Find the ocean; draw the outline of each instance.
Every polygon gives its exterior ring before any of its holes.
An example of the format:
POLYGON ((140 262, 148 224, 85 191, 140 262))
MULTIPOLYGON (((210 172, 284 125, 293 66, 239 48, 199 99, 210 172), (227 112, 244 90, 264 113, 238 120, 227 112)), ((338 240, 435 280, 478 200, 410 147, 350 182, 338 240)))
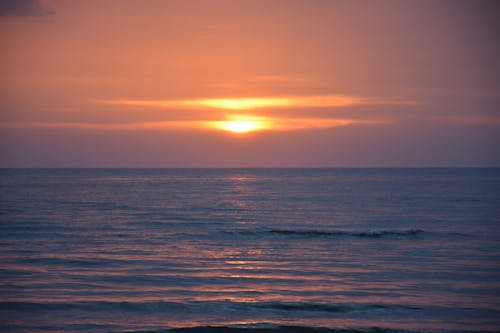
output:
POLYGON ((0 332, 120 332, 155 331, 194 327, 203 332, 249 331, 262 332, 314 332, 317 327, 378 332, 398 330, 412 332, 500 331, 500 169, 0 169, 0 332))

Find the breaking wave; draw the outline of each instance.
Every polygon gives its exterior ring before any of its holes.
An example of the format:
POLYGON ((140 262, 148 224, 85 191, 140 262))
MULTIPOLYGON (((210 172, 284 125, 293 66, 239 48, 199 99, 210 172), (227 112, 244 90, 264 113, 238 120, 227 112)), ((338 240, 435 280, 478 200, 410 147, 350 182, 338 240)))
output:
POLYGON ((358 231, 332 230, 300 230, 278 229, 271 229, 267 230, 238 230, 229 233, 236 233, 242 235, 280 235, 285 236, 308 237, 350 237, 371 238, 394 237, 415 237, 425 232, 420 229, 394 230, 380 230, 358 231))

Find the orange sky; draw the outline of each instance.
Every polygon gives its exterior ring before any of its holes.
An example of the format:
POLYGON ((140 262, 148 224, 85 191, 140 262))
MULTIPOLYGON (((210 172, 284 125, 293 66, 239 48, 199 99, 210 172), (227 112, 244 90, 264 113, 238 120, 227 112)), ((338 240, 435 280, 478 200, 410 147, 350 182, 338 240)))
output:
POLYGON ((495 1, 456 2, 452 1, 171 1, 34 1, 2 1, 0 5, 0 166, 55 167, 159 167, 444 166, 500 166, 499 142, 500 110, 500 50, 498 46, 500 7, 495 1))

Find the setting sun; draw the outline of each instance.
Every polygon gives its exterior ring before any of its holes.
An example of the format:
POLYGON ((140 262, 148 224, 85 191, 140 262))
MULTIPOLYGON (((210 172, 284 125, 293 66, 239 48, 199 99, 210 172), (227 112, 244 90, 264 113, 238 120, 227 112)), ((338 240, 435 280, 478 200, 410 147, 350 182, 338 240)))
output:
POLYGON ((227 130, 230 131, 239 133, 243 133, 248 132, 254 130, 258 127, 256 122, 252 121, 227 121, 222 123, 222 127, 227 130))
POLYGON ((236 133, 244 133, 266 129, 272 128, 271 120, 267 118, 263 117, 247 116, 238 115, 228 117, 227 120, 219 121, 208 122, 208 126, 217 129, 231 132, 236 133))

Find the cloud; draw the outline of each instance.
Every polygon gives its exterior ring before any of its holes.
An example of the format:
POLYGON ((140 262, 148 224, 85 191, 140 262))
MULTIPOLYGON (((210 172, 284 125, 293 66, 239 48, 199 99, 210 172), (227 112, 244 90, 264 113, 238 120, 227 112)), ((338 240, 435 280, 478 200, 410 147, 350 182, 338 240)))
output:
POLYGON ((340 118, 293 118, 293 119, 282 117, 269 117, 245 115, 227 115, 225 120, 217 121, 208 121, 203 124, 208 128, 209 128, 235 132, 246 132, 247 130, 238 130, 238 127, 248 128, 249 131, 285 131, 311 129, 333 128, 334 127, 345 126, 357 124, 376 124, 382 122, 368 121, 356 119, 340 118))
POLYGON ((240 132, 233 130, 234 126, 242 125, 250 126, 251 131, 283 131, 313 129, 320 129, 360 124, 381 124, 384 122, 376 121, 368 121, 356 119, 338 118, 296 118, 292 119, 281 117, 259 117, 248 115, 229 115, 220 120, 197 120, 175 121, 155 121, 120 123, 89 123, 67 122, 4 122, 0 123, 0 128, 7 129, 31 129, 35 128, 44 129, 96 130, 188 130, 221 131, 240 132))
POLYGON ((224 98, 210 98, 147 100, 126 99, 104 100, 95 100, 90 103, 104 107, 112 117, 101 117, 102 122, 71 121, 7 122, 0 124, 1 128, 31 128, 50 129, 123 131, 134 130, 161 130, 176 131, 180 130, 197 131, 223 131, 244 133, 249 132, 277 132, 332 128, 356 125, 377 125, 392 122, 390 118, 374 115, 360 117, 347 112, 342 115, 322 112, 324 110, 350 107, 355 106, 385 106, 389 105, 404 106, 418 105, 415 101, 395 98, 391 99, 361 97, 352 95, 316 95, 308 96, 251 97, 237 98, 232 97, 224 98), (124 112, 137 111, 135 116, 131 118, 122 116, 124 112), (161 119, 151 116, 151 112, 161 115, 161 119), (176 113, 182 111, 182 118, 176 113))
POLYGON ((40 121, 38 122, 3 122, 0 124, 0 128, 9 129, 15 128, 22 129, 38 128, 43 129, 68 129, 91 130, 130 130, 153 129, 186 129, 199 127, 204 122, 200 121, 166 121, 144 122, 116 123, 97 123, 75 122, 48 122, 40 121))
POLYGON ((42 5, 40 1, 34 0, 0 0, 0 16, 9 16, 28 17, 47 16, 53 13, 52 11, 42 5))
POLYGON ((52 79, 56 82, 59 82, 65 84, 115 84, 123 81, 123 79, 115 77, 95 76, 74 76, 69 75, 65 76, 57 76, 52 79))
POLYGON ((487 125, 500 126, 500 116, 477 115, 457 115, 455 116, 440 117, 444 120, 453 123, 464 124, 483 125, 487 125))
POLYGON ((302 77, 298 77, 282 75, 257 75, 259 76, 254 76, 248 79, 248 81, 258 82, 265 83, 272 83, 293 84, 310 84, 319 82, 321 80, 310 78, 302 77))
POLYGON ((164 111, 163 115, 168 118, 157 122, 138 122, 125 124, 99 125, 106 126, 110 129, 155 128, 162 129, 219 130, 237 132, 264 131, 292 131, 308 129, 321 129, 362 124, 367 125, 375 125, 389 122, 388 117, 378 117, 374 116, 359 118, 347 113, 343 116, 320 113, 320 109, 324 110, 364 105, 373 106, 385 106, 389 105, 404 106, 411 106, 419 104, 415 101, 395 98, 391 99, 371 98, 349 95, 315 95, 311 96, 248 97, 240 98, 229 97, 225 98, 207 98, 151 100, 122 99, 94 101, 94 103, 107 107, 116 106, 121 111, 126 107, 142 112, 156 109, 164 111), (183 110, 184 120, 172 119, 172 112, 183 110), (291 110, 307 110, 307 113, 301 112, 297 114, 291 110))
POLYGON ((129 106, 151 107, 164 108, 188 108, 192 109, 201 108, 219 109, 226 110, 247 110, 269 108, 326 108, 345 107, 357 105, 418 105, 415 101, 399 99, 379 99, 369 98, 347 95, 324 95, 320 96, 299 96, 277 97, 259 97, 237 98, 215 98, 180 100, 130 100, 129 99, 104 101, 105 104, 129 106))

